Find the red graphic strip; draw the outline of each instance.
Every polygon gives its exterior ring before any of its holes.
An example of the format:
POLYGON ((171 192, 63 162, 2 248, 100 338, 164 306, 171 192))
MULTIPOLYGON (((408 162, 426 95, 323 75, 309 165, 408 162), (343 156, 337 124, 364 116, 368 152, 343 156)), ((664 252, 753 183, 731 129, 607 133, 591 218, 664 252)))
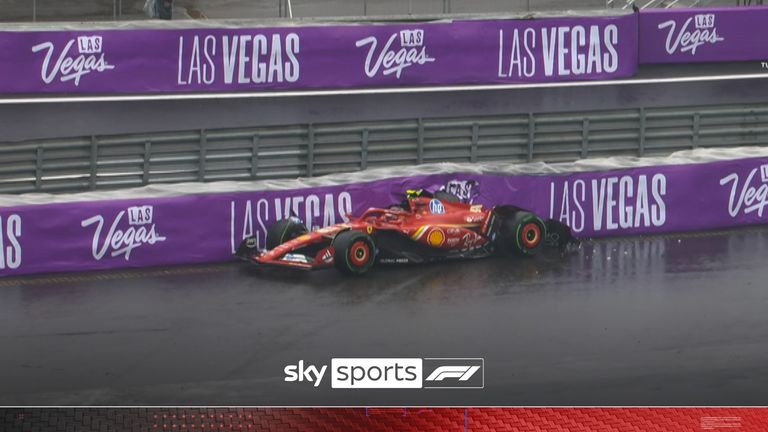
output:
POLYGON ((78 431, 361 431, 469 431, 582 432, 726 431, 753 432, 768 430, 768 408, 366 408, 173 408, 135 408, 121 409, 99 408, 56 408, 0 409, 0 430, 17 432, 78 431))

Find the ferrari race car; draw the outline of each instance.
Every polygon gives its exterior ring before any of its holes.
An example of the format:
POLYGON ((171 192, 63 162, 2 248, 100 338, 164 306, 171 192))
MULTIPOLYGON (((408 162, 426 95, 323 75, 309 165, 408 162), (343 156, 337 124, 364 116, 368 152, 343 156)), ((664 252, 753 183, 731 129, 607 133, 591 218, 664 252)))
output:
POLYGON ((488 208, 478 205, 461 203, 456 196, 442 191, 434 193, 419 190, 409 192, 402 203, 388 208, 370 208, 360 216, 349 221, 309 232, 296 216, 280 220, 267 230, 266 251, 258 250, 256 237, 245 238, 237 249, 236 257, 254 264, 282 266, 308 270, 334 267, 346 274, 359 275, 368 272, 376 263, 389 264, 421 263, 452 259, 482 258, 497 253, 515 253, 519 255, 535 255, 546 245, 564 247, 574 241, 568 226, 554 220, 544 221, 533 213, 511 205, 501 205, 488 208))

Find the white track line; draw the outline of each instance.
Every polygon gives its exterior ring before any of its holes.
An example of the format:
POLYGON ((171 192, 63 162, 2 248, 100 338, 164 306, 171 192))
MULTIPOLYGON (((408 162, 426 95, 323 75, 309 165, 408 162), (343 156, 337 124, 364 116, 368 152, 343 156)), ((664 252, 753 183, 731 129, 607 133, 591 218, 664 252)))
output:
POLYGON ((574 87, 590 87, 624 85, 662 84, 673 83, 689 83, 713 81, 724 81, 762 79, 768 79, 768 73, 753 74, 715 75, 660 78, 629 79, 544 83, 473 85, 451 86, 407 87, 335 90, 272 91, 253 92, 173 94, 106 96, 23 97, 9 98, 0 99, 0 105, 21 104, 100 102, 163 101, 192 100, 271 98, 325 96, 364 95, 453 92, 484 91, 523 89, 540 89, 574 87))

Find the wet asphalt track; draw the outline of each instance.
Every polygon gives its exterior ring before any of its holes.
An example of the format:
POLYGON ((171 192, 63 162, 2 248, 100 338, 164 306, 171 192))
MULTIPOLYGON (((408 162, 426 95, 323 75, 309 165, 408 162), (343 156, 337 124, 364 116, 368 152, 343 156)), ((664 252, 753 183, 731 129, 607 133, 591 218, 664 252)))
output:
POLYGON ((421 267, 382 267, 366 278, 345 278, 334 272, 248 271, 237 263, 184 267, 0 280, 0 404, 217 405, 407 405, 430 404, 473 405, 545 405, 768 404, 768 228, 716 233, 594 241, 563 257, 554 254, 525 260, 492 259, 421 267), (282 367, 299 360, 328 364, 331 357, 485 357, 485 390, 331 390, 327 380, 317 389, 306 383, 284 383, 282 367))

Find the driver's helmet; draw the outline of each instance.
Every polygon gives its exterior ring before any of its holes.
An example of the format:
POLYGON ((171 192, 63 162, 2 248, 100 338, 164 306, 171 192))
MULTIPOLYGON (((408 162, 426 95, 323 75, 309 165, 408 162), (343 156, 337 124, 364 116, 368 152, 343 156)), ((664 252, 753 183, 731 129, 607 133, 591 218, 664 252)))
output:
POLYGON ((407 199, 412 199, 420 197, 424 193, 424 189, 409 189, 406 191, 406 195, 407 199))

